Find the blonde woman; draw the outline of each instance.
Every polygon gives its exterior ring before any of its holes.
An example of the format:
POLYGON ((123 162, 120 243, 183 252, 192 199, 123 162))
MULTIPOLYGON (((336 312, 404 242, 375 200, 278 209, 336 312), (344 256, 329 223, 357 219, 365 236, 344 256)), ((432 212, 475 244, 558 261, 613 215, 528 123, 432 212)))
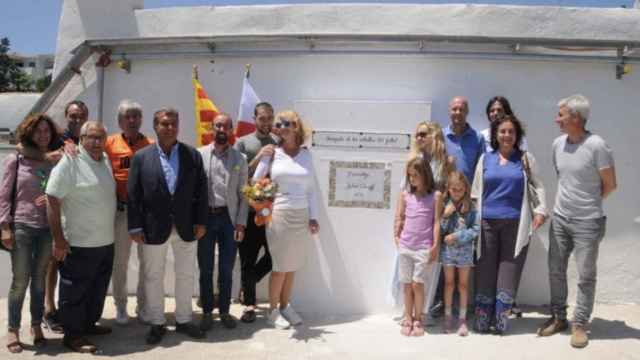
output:
POLYGON ((455 169, 455 161, 452 157, 447 155, 443 131, 440 125, 436 122, 420 122, 417 126, 412 141, 412 145, 410 153, 410 158, 420 156, 428 160, 430 165, 437 190, 444 192, 448 174, 455 169))
POLYGON ((267 320, 271 326, 281 329, 285 329, 292 325, 302 324, 302 320, 289 303, 294 281, 295 272, 304 266, 311 242, 311 235, 319 232, 318 217, 318 209, 315 191, 315 183, 311 152, 303 146, 306 139, 305 126, 297 113, 293 111, 284 111, 276 115, 274 127, 279 130, 280 142, 272 157, 262 157, 253 177, 254 182, 269 175, 278 188, 274 202, 272 220, 266 227, 266 236, 272 259, 273 267, 270 280, 269 293, 270 310, 267 320))
MULTIPOLYGON (((429 121, 417 123, 416 129, 412 137, 412 142, 409 159, 412 159, 417 157, 427 159, 430 166, 435 189, 443 193, 446 191, 446 183, 449 174, 455 170, 455 161, 453 157, 449 156, 446 151, 444 136, 441 126, 436 122, 429 121)), ((430 276, 439 276, 438 281, 437 289, 433 303, 437 303, 439 308, 443 309, 443 295, 444 279, 439 270, 439 265, 430 276)), ((399 264, 396 258, 394 274, 392 282, 392 296, 395 304, 399 303, 399 298, 401 291, 401 284, 399 280, 399 264)), ((433 291, 430 291, 430 287, 425 287, 425 306, 428 306, 434 296, 433 291)), ((402 191, 407 190, 407 186, 406 179, 402 179, 401 186, 402 191)), ((428 326, 433 325, 432 317, 429 316, 425 319, 428 326)))

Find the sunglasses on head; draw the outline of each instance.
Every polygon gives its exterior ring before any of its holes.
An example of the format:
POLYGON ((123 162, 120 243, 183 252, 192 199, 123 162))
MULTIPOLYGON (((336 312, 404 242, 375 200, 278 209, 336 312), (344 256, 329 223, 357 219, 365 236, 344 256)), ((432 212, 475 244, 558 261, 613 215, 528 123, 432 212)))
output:
POLYGON ((282 128, 287 128, 294 127, 294 123, 290 121, 286 120, 280 120, 279 122, 275 123, 275 125, 274 126, 279 129, 282 128))

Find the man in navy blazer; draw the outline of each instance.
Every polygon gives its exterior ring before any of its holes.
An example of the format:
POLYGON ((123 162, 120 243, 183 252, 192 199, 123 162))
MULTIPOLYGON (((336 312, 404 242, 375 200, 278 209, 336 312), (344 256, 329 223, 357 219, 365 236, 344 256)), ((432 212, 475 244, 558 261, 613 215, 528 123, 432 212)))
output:
POLYGON ((131 163, 127 187, 128 193, 128 226, 131 240, 143 244, 142 249, 144 285, 145 296, 148 300, 145 305, 145 312, 151 325, 151 329, 145 341, 150 344, 159 343, 166 332, 164 310, 164 283, 166 255, 170 243, 172 248, 175 262, 174 267, 175 271, 176 331, 184 333, 194 338, 201 338, 205 335, 192 321, 192 297, 194 286, 197 249, 197 241, 205 235, 208 210, 208 197, 207 180, 201 156, 197 150, 190 146, 177 141, 179 126, 179 114, 175 109, 165 108, 155 112, 153 122, 158 141, 135 153, 131 163))

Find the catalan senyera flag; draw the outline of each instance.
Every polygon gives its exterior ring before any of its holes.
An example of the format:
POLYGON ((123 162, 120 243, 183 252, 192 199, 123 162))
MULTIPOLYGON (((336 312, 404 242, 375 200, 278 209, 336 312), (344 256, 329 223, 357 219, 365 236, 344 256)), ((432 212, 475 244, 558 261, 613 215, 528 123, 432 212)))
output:
POLYGON ((248 71, 245 77, 244 76, 240 102, 235 133, 236 138, 249 134, 255 131, 255 124, 253 116, 255 106, 261 101, 251 85, 249 81, 248 71))
POLYGON ((199 81, 195 77, 192 79, 194 90, 194 104, 196 123, 195 122, 196 130, 196 145, 197 147, 209 144, 213 141, 212 125, 214 119, 220 112, 214 103, 209 98, 199 81))

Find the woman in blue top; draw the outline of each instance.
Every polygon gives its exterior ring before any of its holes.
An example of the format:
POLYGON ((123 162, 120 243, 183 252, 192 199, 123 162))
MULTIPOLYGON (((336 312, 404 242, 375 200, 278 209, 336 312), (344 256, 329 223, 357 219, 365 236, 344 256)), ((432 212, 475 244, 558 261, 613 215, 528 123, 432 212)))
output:
POLYGON ((544 223, 546 215, 545 197, 543 186, 537 175, 535 160, 531 154, 521 151, 521 142, 525 133, 519 120, 514 115, 506 115, 491 123, 491 144, 492 150, 481 157, 476 168, 472 190, 472 198, 477 199, 479 212, 478 217, 481 221, 481 235, 477 253, 478 260, 475 269, 476 292, 475 297, 475 330, 479 332, 488 332, 492 323, 495 322, 495 333, 500 334, 507 330, 508 316, 515 299, 520 276, 526 259, 530 234, 544 223), (529 175, 539 202, 534 210, 529 206, 530 201, 527 190, 527 183, 529 175))

